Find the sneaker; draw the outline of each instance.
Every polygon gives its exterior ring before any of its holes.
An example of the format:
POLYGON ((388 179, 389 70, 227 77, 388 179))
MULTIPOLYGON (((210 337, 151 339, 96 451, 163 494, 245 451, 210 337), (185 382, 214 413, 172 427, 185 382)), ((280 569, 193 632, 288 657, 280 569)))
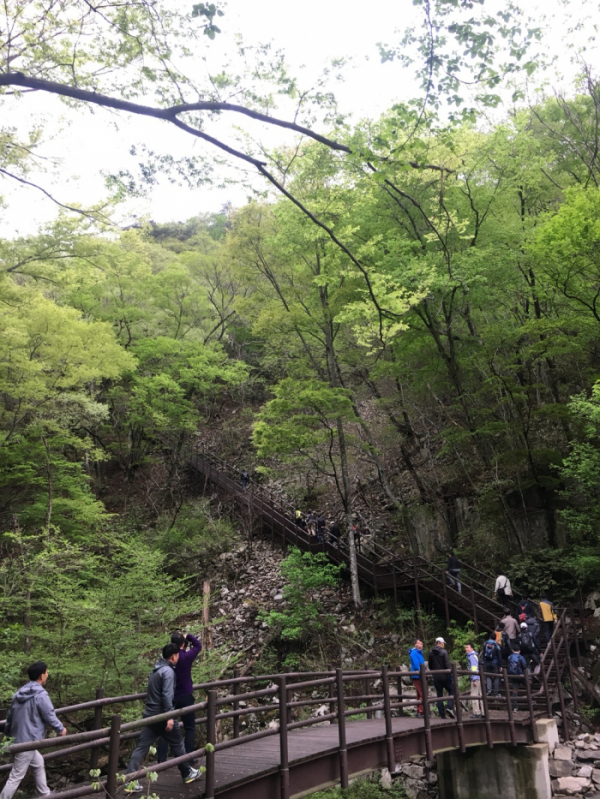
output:
POLYGON ((454 711, 455 710, 446 709, 446 713, 450 718, 455 719, 456 717, 454 711))
POLYGON ((199 770, 197 769, 192 768, 188 774, 183 780, 185 784, 188 784, 194 782, 199 776, 199 770))
POLYGON ((124 793, 131 794, 139 792, 143 792, 143 786, 137 781, 135 782, 131 782, 127 784, 124 789, 124 793))

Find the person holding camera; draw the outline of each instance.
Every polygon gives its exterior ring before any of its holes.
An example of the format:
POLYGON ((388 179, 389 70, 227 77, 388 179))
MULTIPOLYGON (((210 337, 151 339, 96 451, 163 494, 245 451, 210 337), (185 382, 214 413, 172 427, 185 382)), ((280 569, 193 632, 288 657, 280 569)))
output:
MULTIPOLYGON (((175 665, 175 687, 173 704, 175 709, 183 708, 195 704, 195 699, 193 693, 193 682, 191 674, 192 667, 202 648, 201 642, 192 634, 185 635, 178 630, 171 635, 171 643, 179 646, 179 657, 175 665)), ((195 750, 195 715, 194 712, 181 716, 181 723, 184 729, 184 743, 186 754, 195 750)), ((159 763, 167 760, 168 743, 165 739, 161 738, 158 745, 157 758, 159 763)))

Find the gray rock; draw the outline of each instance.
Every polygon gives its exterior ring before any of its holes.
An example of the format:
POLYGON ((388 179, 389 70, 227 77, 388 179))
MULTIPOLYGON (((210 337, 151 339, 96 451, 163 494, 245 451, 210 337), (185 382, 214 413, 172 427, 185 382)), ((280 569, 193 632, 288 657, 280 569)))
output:
POLYGON ((590 780, 585 778, 575 777, 562 777, 557 779, 555 786, 555 792, 573 796, 584 791, 590 787, 590 780))
POLYGON ((595 783, 600 783, 600 769, 595 769, 594 767, 592 774, 592 778, 595 783))
POLYGON ((392 778, 390 772, 387 768, 383 768, 381 772, 381 776, 379 782, 381 787, 386 790, 390 790, 392 787, 392 778))
POLYGON ((587 765, 580 767, 576 774, 577 777, 587 778, 591 778, 594 770, 591 765, 587 765))
POLYGON ((404 764, 403 767, 403 774, 412 779, 424 779, 426 775, 426 770, 424 766, 413 764, 404 764))
POLYGON ((555 760, 572 761, 572 750, 567 746, 561 745, 556 747, 554 751, 553 756, 555 760))
POLYGON ((549 770, 550 776, 555 778, 562 777, 571 776, 573 765, 571 761, 561 760, 549 760, 549 770))

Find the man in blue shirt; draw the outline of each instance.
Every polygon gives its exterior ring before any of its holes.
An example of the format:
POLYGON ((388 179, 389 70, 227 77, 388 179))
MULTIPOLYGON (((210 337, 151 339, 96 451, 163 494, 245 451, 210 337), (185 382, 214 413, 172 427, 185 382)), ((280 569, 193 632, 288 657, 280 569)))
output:
POLYGON ((424 664, 424 657, 422 652, 423 648, 423 641, 417 638, 413 648, 409 649, 410 667, 410 672, 417 672, 417 675, 410 675, 416 691, 417 699, 419 703, 417 707, 417 718, 423 718, 423 688, 420 676, 420 670, 421 664, 424 664))

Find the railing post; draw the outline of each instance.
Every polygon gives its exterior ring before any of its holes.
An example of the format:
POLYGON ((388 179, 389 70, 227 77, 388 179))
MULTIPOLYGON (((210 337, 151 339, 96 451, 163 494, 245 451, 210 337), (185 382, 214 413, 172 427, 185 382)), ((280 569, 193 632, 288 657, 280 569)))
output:
POLYGON ((482 702, 484 714, 486 734, 486 739, 488 748, 493 749, 493 740, 489 713, 489 709, 486 680, 483 663, 480 662, 479 666, 480 682, 481 686, 482 702))
POLYGON ((345 715, 344 688, 342 676, 343 674, 342 669, 336 668, 336 689, 337 697, 338 719, 339 749, 340 784, 342 789, 346 789, 349 783, 346 736, 345 721, 345 715))
POLYGON ((215 756, 214 747, 216 743, 216 709, 217 693, 215 689, 207 691, 207 726, 206 739, 207 745, 213 750, 209 752, 207 747, 205 763, 206 764, 205 781, 205 799, 214 799, 215 793, 215 756))
MULTIPOLYGON (((94 710, 94 724, 93 729, 98 730, 102 728, 102 705, 97 705, 94 710)), ((100 749, 99 747, 93 747, 91 751, 90 760, 90 770, 97 769, 100 749)), ((96 700, 102 699, 104 695, 103 688, 96 688, 96 700)))
POLYGON ((532 731, 532 739, 533 743, 538 743, 538 736, 535 716, 531 689, 529 668, 528 670, 527 668, 525 676, 525 684, 527 703, 530 720, 532 731))
MULTIPOLYGON (((552 700, 550 696, 549 691, 547 676, 545 669, 544 662, 544 658, 542 658, 540 664, 540 672, 542 679, 543 688, 545 696, 547 709, 548 718, 552 718, 552 700)), ((546 652, 549 650, 546 648, 546 652)))
MULTIPOLYGON (((512 747, 517 745, 513 711, 510 681, 506 668, 502 668, 503 681, 506 695, 507 705, 507 711, 509 724, 511 743, 512 747)), ((518 708, 518 683, 517 685, 517 706, 518 708)))
MULTIPOLYGON (((571 615, 570 615, 573 634, 576 650, 576 655, 578 667, 581 668, 582 664, 581 659, 581 655, 579 646, 579 642, 577 634, 577 627, 575 621, 575 617, 573 604, 570 602, 570 609, 571 615)), ((583 629, 583 623, 582 625, 582 631, 583 629)))
MULTIPOLYGON (((333 714, 335 711, 335 686, 333 682, 328 683, 329 709, 329 714, 333 714)), ((327 669, 330 674, 334 672, 333 665, 329 664, 327 669)))
POLYGON ((420 675, 423 697, 423 709, 425 736, 426 748, 427 760, 433 760, 433 751, 431 729, 429 694, 426 668, 423 662, 420 667, 420 675))
POLYGON ((444 606, 446 622, 446 629, 449 630, 450 626, 450 620, 448 599, 447 592, 447 575, 446 571, 442 570, 442 578, 443 594, 444 606))
MULTIPOLYGON (((366 705, 367 709, 366 714, 367 719, 373 719, 373 712, 369 709, 373 704, 371 699, 366 699, 366 705)), ((368 695, 370 691, 369 683, 369 679, 365 678, 363 682, 363 686, 364 694, 368 695)))
POLYGON ((565 742, 568 742, 570 740, 570 736, 568 722, 565 705, 563 687, 559 676, 557 682, 557 686, 562 719, 563 727, 563 737, 565 742))
POLYGON ((109 749, 108 771, 106 785, 106 792, 109 799, 114 799, 116 795, 117 783, 117 774, 119 766, 120 734, 121 719, 120 715, 113 715, 111 721, 109 749))
POLYGON ((391 707, 390 691, 388 669, 388 665, 383 665, 381 674, 383 691, 386 740, 387 763, 390 773, 394 772, 396 768, 391 707))
MULTIPOLYGON (((240 725, 240 721, 239 716, 234 716, 233 721, 233 738, 235 739, 239 737, 240 725)), ((233 695, 239 695, 239 684, 237 681, 233 686, 233 695)), ((232 704, 232 709, 235 711, 239 710, 239 700, 234 700, 232 704)), ((239 675, 239 670, 234 668, 234 678, 238 679, 239 675)))
MULTIPOLYGON (((405 716, 405 712, 402 706, 403 700, 403 688, 402 677, 398 675, 397 680, 397 694, 399 702, 401 705, 398 709, 398 715, 401 717, 405 716)), ((396 671, 400 672, 401 670, 399 665, 396 666, 396 671)))
POLYGON ((464 753, 466 750, 464 735, 462 709, 458 679, 458 670, 456 662, 452 661, 451 667, 453 682, 454 705, 455 711, 458 736, 460 751, 464 753))
MULTIPOLYGON (((573 708, 575 712, 578 712, 579 704, 577 694, 577 689, 575 684, 570 654, 570 641, 568 625, 563 621, 563 628, 565 647, 565 656, 568 670, 572 696, 573 700, 573 708)), ((575 644, 577 647, 577 642, 575 639, 575 644)))
POLYGON ((279 729, 280 751, 280 773, 281 799, 289 799, 290 795, 289 760, 287 719, 288 703, 287 680, 286 676, 282 675, 279 679, 279 729))

